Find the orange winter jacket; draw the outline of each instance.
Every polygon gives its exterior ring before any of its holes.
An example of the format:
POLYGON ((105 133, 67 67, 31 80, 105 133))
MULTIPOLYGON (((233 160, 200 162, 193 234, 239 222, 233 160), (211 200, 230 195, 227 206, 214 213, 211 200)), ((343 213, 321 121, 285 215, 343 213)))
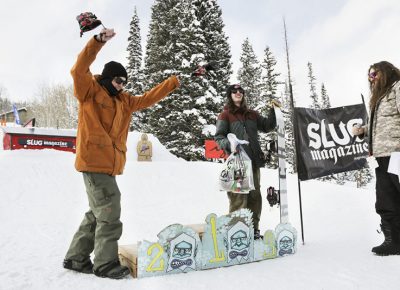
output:
POLYGON ((89 68, 95 59, 97 54, 104 44, 95 40, 94 36, 87 44, 78 56, 77 61, 71 70, 71 74, 74 81, 74 94, 79 102, 79 112, 77 138, 77 145, 75 166, 78 171, 85 172, 90 172, 105 173, 113 176, 122 174, 125 165, 127 148, 126 143, 132 113, 141 109, 149 107, 164 98, 172 91, 179 86, 179 82, 174 75, 141 96, 133 96, 125 92, 121 92, 115 97, 111 97, 106 90, 101 86, 97 80, 100 76, 93 76, 89 68))

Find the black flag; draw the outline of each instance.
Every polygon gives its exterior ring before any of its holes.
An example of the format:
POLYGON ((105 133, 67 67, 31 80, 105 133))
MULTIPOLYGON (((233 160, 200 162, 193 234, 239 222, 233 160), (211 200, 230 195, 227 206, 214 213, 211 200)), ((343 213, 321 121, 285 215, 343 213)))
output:
POLYGON ((364 104, 355 105, 321 110, 302 108, 295 108, 296 119, 295 130, 297 130, 296 139, 296 144, 298 159, 298 175, 300 180, 306 180, 324 176, 331 174, 364 168, 366 163, 366 157, 368 157, 368 145, 366 141, 358 137, 353 141, 352 127, 356 124, 366 125, 367 113, 364 104))

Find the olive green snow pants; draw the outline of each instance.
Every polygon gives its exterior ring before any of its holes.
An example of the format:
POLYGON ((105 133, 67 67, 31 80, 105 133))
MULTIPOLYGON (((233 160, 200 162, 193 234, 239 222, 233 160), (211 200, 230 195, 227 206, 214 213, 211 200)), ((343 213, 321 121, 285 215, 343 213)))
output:
POLYGON ((84 172, 83 177, 89 202, 90 211, 86 212, 77 232, 76 232, 66 255, 66 259, 70 259, 78 261, 83 261, 90 257, 91 252, 94 250, 94 270, 100 266, 107 263, 118 259, 118 241, 122 233, 122 224, 120 220, 121 207, 120 202, 121 195, 115 177, 106 174, 98 173, 84 172))
POLYGON ((254 182, 255 190, 250 191, 249 194, 243 194, 231 192, 227 192, 229 200, 229 211, 230 213, 243 208, 247 208, 251 210, 253 214, 252 218, 253 218, 254 229, 257 230, 259 229, 259 223, 261 215, 262 207, 262 198, 260 188, 260 168, 253 168, 253 178, 254 182))

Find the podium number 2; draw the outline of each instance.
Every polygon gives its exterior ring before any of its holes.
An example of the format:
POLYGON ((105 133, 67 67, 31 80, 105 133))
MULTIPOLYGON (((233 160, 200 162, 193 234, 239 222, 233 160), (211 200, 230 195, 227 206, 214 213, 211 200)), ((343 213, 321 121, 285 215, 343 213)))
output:
POLYGON ((162 247, 159 243, 154 243, 148 248, 147 253, 148 256, 151 256, 154 248, 158 248, 158 252, 152 260, 146 269, 147 272, 153 272, 160 271, 164 271, 164 259, 162 258, 161 257, 164 251, 162 247), (158 260, 160 260, 159 265, 159 267, 153 267, 154 265, 158 260))

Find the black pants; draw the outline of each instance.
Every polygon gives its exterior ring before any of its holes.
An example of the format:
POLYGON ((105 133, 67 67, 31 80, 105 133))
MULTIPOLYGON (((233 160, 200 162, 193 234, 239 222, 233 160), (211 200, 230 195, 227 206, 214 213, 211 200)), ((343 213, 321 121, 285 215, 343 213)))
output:
POLYGON ((376 203, 375 205, 376 211, 381 217, 383 223, 387 223, 396 228, 400 231, 400 189, 399 176, 387 172, 390 157, 377 157, 376 159, 379 165, 379 167, 375 169, 376 175, 376 203))

